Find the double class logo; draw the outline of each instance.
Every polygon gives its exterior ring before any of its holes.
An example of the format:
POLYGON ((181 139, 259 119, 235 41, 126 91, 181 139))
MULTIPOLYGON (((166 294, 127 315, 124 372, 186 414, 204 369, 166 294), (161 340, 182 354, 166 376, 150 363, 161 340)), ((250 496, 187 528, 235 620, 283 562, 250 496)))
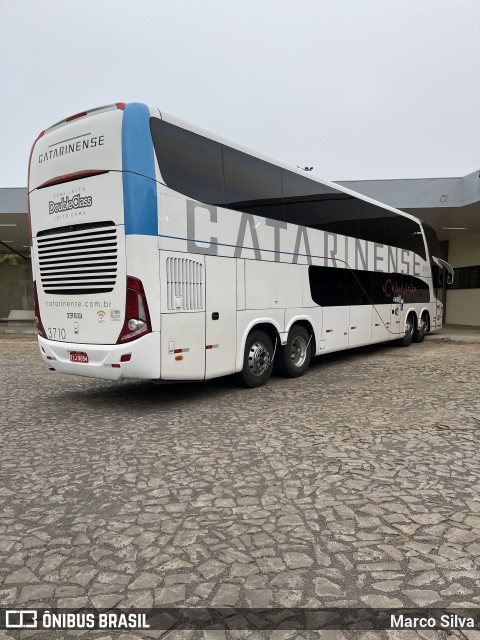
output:
POLYGON ((92 206, 93 200, 92 196, 87 196, 83 197, 77 194, 72 197, 66 196, 67 197, 62 197, 60 201, 49 201, 49 214, 69 211, 75 209, 79 209, 88 207, 92 206))

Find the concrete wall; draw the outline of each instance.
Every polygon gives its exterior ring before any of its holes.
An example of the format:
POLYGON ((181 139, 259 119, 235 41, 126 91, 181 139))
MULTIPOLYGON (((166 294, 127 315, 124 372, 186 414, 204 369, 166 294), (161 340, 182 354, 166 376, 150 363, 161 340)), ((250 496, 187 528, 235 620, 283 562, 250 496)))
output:
POLYGON ((460 267, 471 266, 480 264, 480 235, 475 235, 449 241, 449 262, 454 267, 460 267))
MULTIPOLYGON (((446 322, 450 324, 460 324, 465 325, 480 326, 480 289, 470 289, 448 290, 447 294, 446 317, 446 322)), ((448 261, 454 267, 463 267, 467 266, 480 265, 480 235, 476 235, 458 239, 450 240, 448 261)))
POLYGON ((0 264, 0 318, 6 318, 11 310, 34 310, 31 268, 30 263, 20 265, 12 265, 0 264))

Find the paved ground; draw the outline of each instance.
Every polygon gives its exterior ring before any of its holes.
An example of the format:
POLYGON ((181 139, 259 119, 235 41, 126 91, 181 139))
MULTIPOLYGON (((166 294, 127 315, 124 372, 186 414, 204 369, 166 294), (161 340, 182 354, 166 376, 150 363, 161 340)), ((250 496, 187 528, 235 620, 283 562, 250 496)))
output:
MULTIPOLYGON (((266 387, 256 390, 237 389, 229 378, 201 384, 158 386, 137 382, 110 383, 50 373, 41 363, 33 337, 16 338, 0 337, 0 604, 39 606, 200 606, 275 607, 480 605, 480 463, 477 450, 480 427, 480 345, 432 340, 403 349, 380 345, 316 359, 305 377, 293 381, 273 377, 266 387)), ((68 637, 121 638, 159 637, 162 633, 83 634, 76 632, 68 637)), ((321 637, 287 630, 274 638, 321 637)), ((410 637, 409 632, 384 632, 383 637, 410 637)), ((230 637, 265 637, 244 630, 230 637)), ((193 633, 169 632, 171 638, 191 638, 193 633)), ((447 632, 424 632, 422 638, 438 638, 447 632)), ((332 631, 337 639, 349 635, 332 631)), ((356 634, 366 640, 374 634, 356 634)))

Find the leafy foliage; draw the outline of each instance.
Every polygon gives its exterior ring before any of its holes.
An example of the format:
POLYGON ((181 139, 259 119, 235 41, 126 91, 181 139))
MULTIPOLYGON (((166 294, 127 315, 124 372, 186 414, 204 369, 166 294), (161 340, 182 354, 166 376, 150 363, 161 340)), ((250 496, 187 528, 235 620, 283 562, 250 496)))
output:
POLYGON ((25 260, 21 257, 19 255, 13 254, 0 254, 0 265, 3 264, 11 265, 16 266, 23 264, 24 264, 25 260))

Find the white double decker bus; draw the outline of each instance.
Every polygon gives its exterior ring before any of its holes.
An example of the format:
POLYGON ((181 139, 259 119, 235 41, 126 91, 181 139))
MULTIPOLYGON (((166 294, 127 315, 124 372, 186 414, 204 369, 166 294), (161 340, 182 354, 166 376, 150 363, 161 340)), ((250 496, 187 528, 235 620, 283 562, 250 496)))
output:
POLYGON ((440 276, 452 268, 440 258, 435 232, 418 219, 325 180, 321 180, 214 136, 141 103, 117 104, 74 115, 42 132, 33 145, 29 167, 29 202, 36 320, 41 354, 48 367, 64 373, 108 379, 201 380, 234 373, 245 386, 256 387, 266 383, 273 369, 294 378, 306 372, 312 356, 378 342, 394 341, 403 346, 422 341, 426 333, 441 329, 440 276))

